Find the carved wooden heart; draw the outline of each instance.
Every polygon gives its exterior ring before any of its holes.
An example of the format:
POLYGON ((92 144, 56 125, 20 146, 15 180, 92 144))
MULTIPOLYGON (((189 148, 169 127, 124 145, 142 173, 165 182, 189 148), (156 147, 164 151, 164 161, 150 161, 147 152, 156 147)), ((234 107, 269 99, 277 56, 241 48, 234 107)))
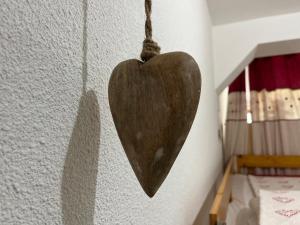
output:
POLYGON ((151 197, 154 195, 168 174, 173 164, 185 141, 194 119, 199 101, 201 88, 201 75, 197 64, 191 56, 182 52, 174 52, 155 56, 145 63, 135 59, 122 62, 115 68, 110 79, 109 86, 109 101, 112 114, 117 131, 127 156, 134 171, 141 185, 146 193, 151 197))

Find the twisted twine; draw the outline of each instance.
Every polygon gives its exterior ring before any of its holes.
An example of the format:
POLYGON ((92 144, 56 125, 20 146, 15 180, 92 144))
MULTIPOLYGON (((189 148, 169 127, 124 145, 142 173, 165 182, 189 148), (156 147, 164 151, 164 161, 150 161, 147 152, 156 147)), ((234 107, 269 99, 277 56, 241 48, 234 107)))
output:
POLYGON ((146 37, 144 41, 143 42, 143 47, 141 55, 141 59, 144 61, 147 61, 153 57, 160 54, 160 48, 157 43, 153 41, 152 36, 152 24, 151 20, 152 4, 152 0, 145 0, 145 10, 146 16, 145 29, 145 33, 146 37))

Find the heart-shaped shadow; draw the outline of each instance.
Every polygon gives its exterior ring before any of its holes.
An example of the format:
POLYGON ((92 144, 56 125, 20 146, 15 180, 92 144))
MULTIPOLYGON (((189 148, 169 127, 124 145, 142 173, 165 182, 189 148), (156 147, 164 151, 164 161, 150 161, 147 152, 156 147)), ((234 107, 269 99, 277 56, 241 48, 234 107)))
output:
POLYGON ((188 54, 181 52, 174 52, 155 56, 145 63, 134 59, 122 62, 115 68, 110 79, 109 86, 109 101, 112 114, 117 131, 127 156, 134 171, 141 185, 146 193, 151 197, 155 194, 169 172, 186 139, 194 119, 199 101, 201 86, 201 77, 199 67, 193 58, 188 54))

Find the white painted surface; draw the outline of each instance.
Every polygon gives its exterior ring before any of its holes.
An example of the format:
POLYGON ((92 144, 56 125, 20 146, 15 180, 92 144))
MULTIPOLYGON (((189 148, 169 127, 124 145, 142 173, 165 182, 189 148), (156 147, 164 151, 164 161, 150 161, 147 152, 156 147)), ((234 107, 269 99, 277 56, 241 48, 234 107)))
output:
POLYGON ((178 50, 185 51, 194 56, 202 71, 203 83, 200 106, 190 134, 169 175, 155 197, 151 200, 142 191, 125 155, 116 133, 108 105, 107 86, 111 71, 118 62, 130 58, 138 57, 143 39, 144 20, 143 1, 100 1, 92 0, 88 1, 86 38, 87 46, 87 70, 85 70, 83 41, 84 25, 83 1, 60 1, 15 1, 5 0, 0 2, 0 61, 1 69, 0 98, 0 224, 11 225, 19 224, 34 225, 39 224, 90 225, 98 224, 105 225, 183 225, 192 224, 220 169, 221 153, 217 137, 217 98, 214 90, 210 17, 205 0, 191 0, 184 4, 179 0, 153 1, 153 14, 154 37, 160 43, 163 52, 178 50), (83 82, 87 77, 87 93, 82 92, 83 82))
POLYGON ((214 58, 215 86, 219 94, 255 57, 268 56, 280 54, 286 54, 300 52, 300 31, 299 27, 300 23, 300 13, 264 18, 229 24, 225 25, 215 26, 213 28, 214 58))
POLYGON ((217 25, 236 22, 258 18, 286 14, 292 13, 300 11, 300 0, 239 0, 207 0, 209 7, 212 19, 214 24, 217 25))
POLYGON ((227 87, 220 93, 219 98, 219 119, 221 127, 223 137, 225 137, 226 125, 227 112, 228 104, 228 94, 229 88, 227 87))

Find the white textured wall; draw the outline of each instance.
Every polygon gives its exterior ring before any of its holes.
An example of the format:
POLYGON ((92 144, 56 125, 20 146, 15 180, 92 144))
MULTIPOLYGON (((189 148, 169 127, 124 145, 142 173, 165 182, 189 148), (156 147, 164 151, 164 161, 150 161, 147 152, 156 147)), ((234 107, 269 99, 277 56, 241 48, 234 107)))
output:
POLYGON ((118 62, 129 58, 138 57, 143 39, 144 14, 143 0, 66 0, 62 1, 46 0, 2 0, 0 4, 0 100, 0 224, 7 225, 23 224, 30 225, 44 224, 85 225, 187 225, 192 224, 209 190, 220 170, 221 153, 217 138, 217 98, 214 90, 210 20, 205 0, 191 0, 183 2, 179 0, 153 1, 154 13, 153 18, 154 36, 161 46, 163 51, 183 50, 194 56, 201 68, 203 79, 201 102, 192 130, 168 177, 154 198, 150 199, 143 193, 124 153, 114 127, 108 104, 107 86, 111 71, 118 62))
POLYGON ((292 14, 268 17, 222 25, 216 26, 213 27, 214 60, 215 82, 215 86, 219 93, 238 76, 243 69, 257 56, 268 56, 280 54, 286 54, 298 52, 300 51, 300 31, 299 27, 300 13, 290 13, 292 14))

